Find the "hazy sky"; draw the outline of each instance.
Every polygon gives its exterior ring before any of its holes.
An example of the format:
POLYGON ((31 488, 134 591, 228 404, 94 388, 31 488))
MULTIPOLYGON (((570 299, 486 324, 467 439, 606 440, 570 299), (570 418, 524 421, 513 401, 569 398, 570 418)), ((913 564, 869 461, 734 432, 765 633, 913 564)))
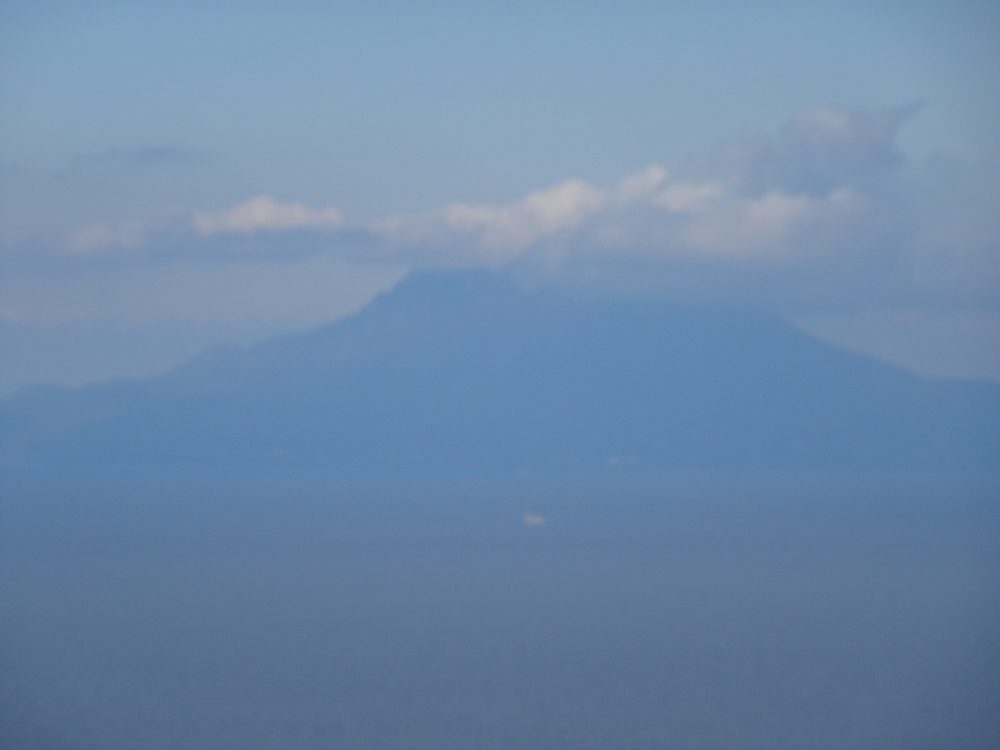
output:
POLYGON ((161 370, 210 345, 251 341, 340 317, 415 267, 513 264, 533 273, 613 285, 776 306, 815 332, 931 373, 1000 377, 1000 210, 1000 58, 995 41, 1000 12, 992 2, 796 3, 409 3, 165 3, 12 2, 0 11, 0 393, 33 381, 74 382, 161 370))

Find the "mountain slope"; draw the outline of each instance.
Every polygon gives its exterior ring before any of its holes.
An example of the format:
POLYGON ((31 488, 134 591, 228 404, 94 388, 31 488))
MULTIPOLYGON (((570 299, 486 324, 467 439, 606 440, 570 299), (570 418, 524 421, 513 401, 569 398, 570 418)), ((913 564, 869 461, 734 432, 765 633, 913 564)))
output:
POLYGON ((160 378, 71 390, 41 389, 23 394, 0 407, 0 455, 8 467, 129 464, 217 467, 315 467, 339 476, 408 476, 528 471, 561 472, 624 464, 652 467, 954 467, 995 465, 1000 449, 1000 388, 986 384, 927 380, 820 342, 774 316, 743 311, 699 308, 657 300, 612 300, 564 290, 523 288, 503 276, 483 272, 414 276, 352 317, 309 334, 203 358, 160 378))

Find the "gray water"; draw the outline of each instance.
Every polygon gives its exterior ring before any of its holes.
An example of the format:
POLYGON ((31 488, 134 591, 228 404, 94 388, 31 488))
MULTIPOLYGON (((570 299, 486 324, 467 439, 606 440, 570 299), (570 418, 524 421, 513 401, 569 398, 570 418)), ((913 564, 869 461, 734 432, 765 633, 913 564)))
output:
POLYGON ((829 484, 773 480, 750 487, 707 483, 651 489, 535 489, 353 491, 317 488, 64 491, 5 490, 0 541, 0 746, 7 748, 236 748, 483 749, 700 748, 994 748, 1000 746, 1000 518, 992 488, 904 482, 829 484))

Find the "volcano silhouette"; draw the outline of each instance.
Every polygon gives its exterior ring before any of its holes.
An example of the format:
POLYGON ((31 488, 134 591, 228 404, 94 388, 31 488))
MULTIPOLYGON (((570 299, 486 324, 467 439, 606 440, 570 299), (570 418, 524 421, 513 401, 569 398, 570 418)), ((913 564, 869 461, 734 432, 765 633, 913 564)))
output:
POLYGON ((414 275, 352 316, 304 335, 274 340, 249 349, 216 352, 160 377, 74 389, 35 388, 0 404, 0 460, 8 469, 117 466, 296 469, 307 467, 337 476, 437 476, 528 471, 561 473, 633 467, 774 468, 833 467, 908 469, 996 466, 1000 451, 1000 387, 987 383, 931 380, 821 342, 771 313, 672 302, 648 297, 621 299, 563 287, 522 285, 503 273, 454 272, 414 275))

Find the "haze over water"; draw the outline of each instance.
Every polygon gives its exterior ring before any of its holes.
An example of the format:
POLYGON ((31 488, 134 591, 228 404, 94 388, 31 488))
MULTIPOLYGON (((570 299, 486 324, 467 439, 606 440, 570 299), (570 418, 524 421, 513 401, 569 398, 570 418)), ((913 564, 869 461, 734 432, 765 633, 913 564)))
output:
POLYGON ((505 486, 479 491, 444 488, 413 494, 397 490, 271 489, 29 493, 3 504, 2 730, 17 748, 573 748, 871 748, 994 747, 1000 728, 993 698, 1000 689, 1000 561, 994 485, 964 481, 948 486, 910 478, 748 478, 735 484, 717 479, 683 480, 657 489, 505 486))

